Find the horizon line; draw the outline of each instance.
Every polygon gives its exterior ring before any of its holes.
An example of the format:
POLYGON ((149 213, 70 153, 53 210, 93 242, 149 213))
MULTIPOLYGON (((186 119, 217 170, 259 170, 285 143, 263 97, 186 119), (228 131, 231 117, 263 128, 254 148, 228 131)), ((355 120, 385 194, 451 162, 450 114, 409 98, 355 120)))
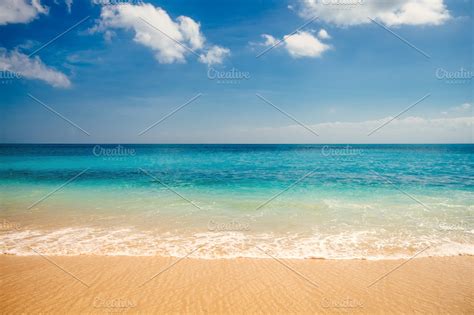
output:
POLYGON ((424 142, 419 142, 408 143, 398 142, 376 143, 347 143, 343 142, 325 143, 255 143, 233 142, 226 143, 222 142, 196 143, 184 143, 162 142, 152 143, 108 142, 85 143, 79 142, 0 142, 0 145, 72 145, 462 145, 470 145, 474 144, 474 142, 456 142, 446 143, 424 142))

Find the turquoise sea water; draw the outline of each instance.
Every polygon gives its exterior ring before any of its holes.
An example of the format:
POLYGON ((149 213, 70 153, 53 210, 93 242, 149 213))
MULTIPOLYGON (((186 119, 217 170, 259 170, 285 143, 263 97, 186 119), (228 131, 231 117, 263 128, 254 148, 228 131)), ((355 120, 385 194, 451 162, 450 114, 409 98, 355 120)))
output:
POLYGON ((376 258, 407 257, 429 247, 423 254, 430 255, 473 254, 474 145, 0 145, 0 177, 2 230, 0 234, 0 247, 4 254, 33 255, 31 248, 53 255, 97 254, 102 255, 163 255, 184 256, 198 246, 205 245, 195 255, 202 258, 231 257, 265 257, 257 246, 281 257, 302 258, 314 257, 331 258, 376 258))

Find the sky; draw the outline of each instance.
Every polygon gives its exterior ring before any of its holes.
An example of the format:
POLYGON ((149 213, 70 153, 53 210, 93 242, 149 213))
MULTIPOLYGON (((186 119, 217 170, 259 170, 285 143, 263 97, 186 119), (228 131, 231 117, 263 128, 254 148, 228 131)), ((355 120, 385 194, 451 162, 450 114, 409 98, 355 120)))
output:
POLYGON ((474 41, 473 0, 280 0, 201 1, 71 0, 1 0, 0 8, 0 143, 41 143, 473 143, 474 41))

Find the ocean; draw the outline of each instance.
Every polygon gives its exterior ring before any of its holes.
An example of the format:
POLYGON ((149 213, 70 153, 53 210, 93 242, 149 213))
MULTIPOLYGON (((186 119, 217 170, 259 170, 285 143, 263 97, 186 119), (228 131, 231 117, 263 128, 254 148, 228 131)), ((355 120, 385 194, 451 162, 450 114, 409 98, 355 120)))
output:
POLYGON ((79 255, 83 254, 148 256, 153 255, 182 257, 199 248, 192 257, 209 258, 266 257, 270 254, 280 258, 371 259, 391 259, 418 256, 474 255, 474 144, 426 145, 249 145, 233 144, 226 145, 46 144, 1 144, 0 149, 0 249, 4 255, 79 255))

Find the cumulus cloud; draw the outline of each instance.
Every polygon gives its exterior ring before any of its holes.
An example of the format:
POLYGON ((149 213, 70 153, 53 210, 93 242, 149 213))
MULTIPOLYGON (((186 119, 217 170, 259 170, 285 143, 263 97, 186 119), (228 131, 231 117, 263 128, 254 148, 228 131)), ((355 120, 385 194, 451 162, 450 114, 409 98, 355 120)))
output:
POLYGON ((293 35, 288 35, 284 36, 285 47, 289 51, 290 55, 296 58, 303 57, 320 57, 323 53, 331 47, 328 45, 323 43, 310 33, 301 31, 293 35))
POLYGON ((326 30, 322 29, 318 32, 318 37, 321 39, 330 39, 331 37, 326 30))
POLYGON ((438 25, 442 24, 450 18, 450 14, 443 0, 392 0, 388 1, 372 0, 301 0, 299 12, 303 17, 308 18, 317 16, 323 21, 340 26, 346 26, 370 23, 369 17, 389 26, 410 25, 438 25))
POLYGON ((134 4, 125 3, 118 5, 108 5, 102 7, 99 24, 92 31, 101 31, 105 33, 111 29, 122 29, 134 31, 134 41, 151 49, 155 54, 155 58, 161 63, 167 64, 172 63, 182 63, 186 61, 186 55, 190 53, 190 50, 202 52, 199 59, 202 62, 209 63, 218 63, 222 62, 222 58, 230 52, 227 48, 217 46, 213 46, 205 53, 205 38, 200 29, 200 24, 189 17, 181 16, 173 20, 166 11, 161 8, 149 4, 141 3, 134 4))
POLYGON ((72 84, 66 75, 44 64, 38 56, 31 58, 26 55, 14 50, 10 52, 3 48, 0 48, 0 70, 13 72, 14 73, 18 73, 22 78, 40 80, 45 82, 55 87, 67 88, 72 84))
POLYGON ((200 31, 200 25, 192 19, 185 16, 181 16, 177 18, 180 32, 183 36, 184 40, 190 43, 192 49, 201 49, 203 46, 205 41, 204 37, 200 31))
POLYGON ((0 0, 0 25, 5 25, 11 23, 28 23, 35 19, 39 14, 48 14, 48 7, 41 5, 40 0, 34 0, 30 1, 24 0, 0 0))
MULTIPOLYGON (((308 57, 312 58, 319 57, 327 50, 331 48, 331 46, 323 42, 312 34, 308 32, 304 31, 298 31, 297 33, 289 35, 285 35, 281 41, 280 46, 284 47, 290 55, 295 58, 308 57)), ((262 34, 262 37, 266 40, 261 44, 264 46, 273 46, 277 44, 278 40, 272 36, 267 34, 262 34)), ((318 34, 325 34, 329 39, 329 36, 326 31, 322 29, 318 34)))
POLYGON ((200 62, 205 63, 209 65, 214 64, 220 64, 222 63, 224 58, 230 54, 230 50, 229 49, 217 46, 213 46, 205 53, 200 55, 199 60, 200 62))

